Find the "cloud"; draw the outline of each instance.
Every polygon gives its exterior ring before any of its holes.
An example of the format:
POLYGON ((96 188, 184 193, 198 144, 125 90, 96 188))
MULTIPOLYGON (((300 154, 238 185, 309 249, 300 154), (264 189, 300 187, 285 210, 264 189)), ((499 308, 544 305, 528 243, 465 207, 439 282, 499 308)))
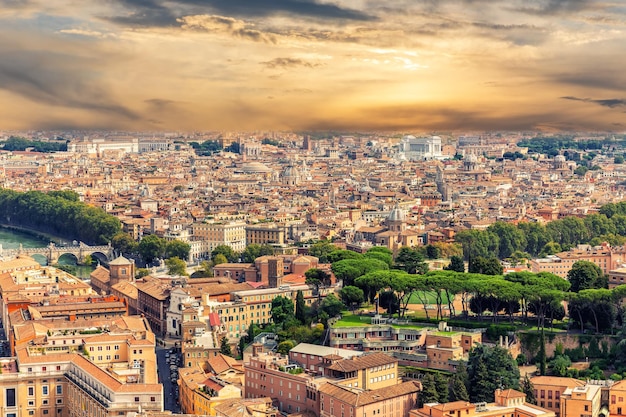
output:
POLYGON ((234 37, 257 42, 276 43, 275 37, 271 34, 254 29, 252 29, 253 25, 244 21, 230 17, 215 15, 193 15, 177 19, 183 29, 200 30, 212 33, 220 33, 229 35, 234 37))
POLYGON ((261 64, 271 69, 284 68, 303 67, 312 68, 320 66, 322 64, 309 62, 301 59, 295 58, 283 58, 279 57, 265 62, 261 62, 261 64))
POLYGON ((109 96, 106 89, 94 75, 100 62, 92 57, 73 54, 71 49, 66 52, 57 52, 46 48, 45 40, 39 39, 41 49, 30 49, 16 41, 17 37, 9 35, 0 39, 0 54, 3 58, 0 62, 0 89, 22 97, 39 104, 44 104, 56 107, 61 107, 95 111, 135 121, 141 117, 109 96))
POLYGON ((626 106, 626 99, 618 99, 614 98, 610 99, 600 99, 582 98, 571 96, 562 96, 561 99, 591 103, 610 108, 622 107, 626 106))
MULTIPOLYGON (((107 20, 124 25, 146 27, 154 26, 159 27, 174 26, 178 20, 187 15, 224 15, 241 16, 250 18, 276 16, 295 16, 305 18, 344 21, 369 21, 376 20, 376 18, 362 11, 341 7, 335 4, 321 3, 314 0, 273 0, 269 2, 254 0, 172 0, 168 1, 160 0, 115 0, 122 10, 116 15, 106 17, 107 20)), ((253 32, 248 34, 244 28, 241 37, 252 37, 258 35, 253 32)))
POLYGON ((116 35, 112 33, 106 33, 98 31, 91 30, 85 29, 81 29, 75 28, 77 29, 64 29, 57 31, 62 34, 74 35, 86 37, 97 38, 102 39, 111 37, 115 37, 116 35))

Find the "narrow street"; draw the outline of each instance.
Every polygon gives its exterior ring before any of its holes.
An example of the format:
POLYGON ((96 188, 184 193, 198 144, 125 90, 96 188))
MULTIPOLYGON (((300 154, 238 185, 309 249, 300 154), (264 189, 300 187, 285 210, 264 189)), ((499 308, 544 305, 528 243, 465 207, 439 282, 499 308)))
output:
POLYGON ((176 413, 180 412, 180 408, 177 403, 178 399, 178 387, 175 380, 173 382, 171 376, 172 374, 171 365, 166 356, 168 354, 170 358, 178 354, 174 353, 170 353, 169 349, 157 345, 156 351, 159 380, 163 384, 164 402, 164 410, 176 413))

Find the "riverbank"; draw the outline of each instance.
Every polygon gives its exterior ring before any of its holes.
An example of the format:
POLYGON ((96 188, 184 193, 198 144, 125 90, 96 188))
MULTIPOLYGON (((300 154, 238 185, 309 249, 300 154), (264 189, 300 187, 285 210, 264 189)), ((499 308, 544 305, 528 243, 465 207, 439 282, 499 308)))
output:
POLYGON ((0 224, 0 228, 15 232, 21 233, 25 235, 31 236, 36 239, 43 241, 53 242, 55 245, 59 245, 68 240, 63 238, 49 234, 33 229, 17 226, 6 224, 0 224))

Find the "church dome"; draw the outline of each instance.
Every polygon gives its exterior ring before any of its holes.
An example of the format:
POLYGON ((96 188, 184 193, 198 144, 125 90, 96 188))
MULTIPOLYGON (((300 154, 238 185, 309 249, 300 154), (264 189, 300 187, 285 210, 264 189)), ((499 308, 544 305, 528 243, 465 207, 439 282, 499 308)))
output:
POLYGON ((394 222, 401 222, 405 221, 405 214, 404 210, 400 209, 397 205, 390 213, 388 217, 387 216, 387 221, 394 222))

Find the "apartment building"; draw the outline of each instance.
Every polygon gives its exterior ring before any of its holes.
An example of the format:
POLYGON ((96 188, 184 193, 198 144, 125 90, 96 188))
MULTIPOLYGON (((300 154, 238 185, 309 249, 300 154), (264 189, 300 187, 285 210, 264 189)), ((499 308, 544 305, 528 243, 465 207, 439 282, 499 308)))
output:
POLYGON ((283 245, 285 244, 285 225, 272 222, 273 223, 260 223, 248 225, 245 227, 246 237, 246 245, 256 244, 283 245))
POLYGON ((216 416, 215 407, 226 400, 242 398, 242 392, 241 387, 227 382, 211 373, 205 373, 202 369, 181 369, 179 376, 179 388, 180 394, 179 399, 181 407, 181 411, 188 414, 214 416, 216 416))
POLYGON ((584 417, 599 416, 602 405, 602 394, 603 388, 609 389, 604 381, 589 381, 582 386, 578 386, 566 389, 560 396, 560 417, 584 417))
POLYGON ((579 245, 571 250, 562 252, 543 258, 534 259, 530 261, 532 273, 545 272, 549 272, 559 276, 565 278, 575 262, 583 260, 591 262, 595 264, 602 270, 604 274, 608 274, 612 271, 622 266, 626 261, 626 247, 622 246, 612 247, 607 243, 603 243, 601 246, 579 245))
POLYGON ((581 387, 585 385, 585 382, 574 378, 547 376, 535 376, 529 379, 533 383, 535 397, 538 405, 551 411, 554 412, 556 417, 559 417, 561 412, 561 397, 567 390, 571 390, 577 387, 581 387))
POLYGON ((89 415, 101 417, 118 416, 140 408, 155 411, 163 411, 163 398, 162 385, 157 383, 155 344, 154 337, 146 321, 140 317, 122 317, 106 320, 102 319, 74 321, 49 319, 31 320, 26 311, 15 311, 10 316, 10 323, 4 323, 10 335, 14 357, 0 359, 0 387, 4 395, 0 395, 0 409, 5 417, 18 417, 25 415, 39 417, 82 417, 89 415))
POLYGON ((555 417, 554 412, 525 402, 525 393, 510 389, 504 390, 499 389, 495 391, 495 403, 471 403, 463 401, 456 401, 443 404, 435 403, 424 404, 423 408, 411 410, 409 417, 447 417, 451 416, 482 417, 499 417, 504 416, 527 417, 555 417))
POLYGON ((609 411, 610 415, 615 416, 622 416, 626 415, 626 381, 623 380, 615 383, 614 385, 609 388, 609 411))
POLYGON ((191 227, 192 231, 192 239, 204 242, 203 251, 202 256, 209 257, 214 248, 220 245, 226 245, 231 247, 236 252, 242 252, 246 246, 246 223, 242 221, 214 222, 205 221, 193 223, 191 227))
POLYGON ((317 373, 322 375, 324 368, 324 358, 330 355, 335 355, 345 359, 355 356, 359 356, 363 354, 363 352, 345 349, 334 348, 306 343, 300 343, 289 351, 289 357, 290 363, 297 363, 308 372, 313 374, 317 373))

